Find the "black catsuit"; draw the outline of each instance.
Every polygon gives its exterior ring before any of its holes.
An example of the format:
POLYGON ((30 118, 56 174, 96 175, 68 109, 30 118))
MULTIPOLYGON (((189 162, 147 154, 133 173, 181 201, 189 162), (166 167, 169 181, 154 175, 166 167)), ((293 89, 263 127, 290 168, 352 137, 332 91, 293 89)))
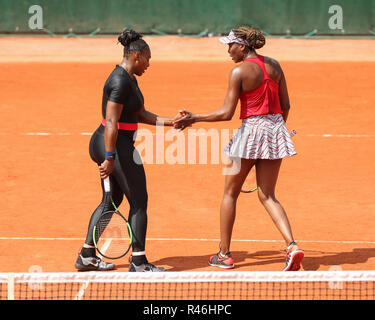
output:
MULTIPOLYGON (((145 250, 145 244, 147 225, 147 205, 148 197, 146 187, 146 181, 144 169, 137 151, 134 146, 134 143, 136 131, 124 130, 119 129, 116 145, 116 158, 114 162, 114 169, 110 176, 111 192, 112 198, 117 207, 120 205, 123 199, 123 194, 127 198, 130 207, 128 220, 132 228, 133 234, 133 243, 132 248, 133 252, 140 252, 145 250)), ((102 106, 102 115, 105 120, 107 101, 118 103, 123 105, 123 110, 120 117, 119 122, 136 124, 138 121, 136 112, 143 106, 144 100, 143 96, 139 88, 135 77, 131 78, 125 69, 117 65, 106 81, 103 91, 102 106)), ((104 162, 105 158, 104 126, 102 124, 94 133, 90 141, 89 150, 92 160, 99 165, 104 162)), ((103 211, 110 210, 114 210, 110 200, 105 195, 103 181, 102 182, 103 197, 101 203, 93 213, 90 220, 88 231, 85 243, 89 245, 93 245, 92 233, 95 222, 103 211)))

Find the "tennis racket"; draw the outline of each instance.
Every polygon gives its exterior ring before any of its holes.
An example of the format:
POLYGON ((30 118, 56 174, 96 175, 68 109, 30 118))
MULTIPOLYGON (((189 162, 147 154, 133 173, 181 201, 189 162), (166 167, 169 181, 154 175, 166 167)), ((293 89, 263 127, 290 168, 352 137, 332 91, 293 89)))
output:
MULTIPOLYGON (((251 170, 250 171, 242 187, 241 192, 244 193, 251 193, 257 190, 258 189, 256 179, 256 175, 255 168, 251 170)), ((292 138, 295 134, 297 133, 295 132, 297 131, 293 130, 289 133, 292 138)))
POLYGON ((246 193, 251 193, 257 190, 257 184, 256 179, 255 168, 251 170, 250 171, 242 187, 241 192, 246 193))
POLYGON ((114 210, 111 210, 103 212, 93 228, 93 239, 94 245, 100 256, 110 259, 118 259, 126 255, 129 251, 131 247, 133 239, 132 231, 130 225, 123 215, 119 211, 112 199, 110 189, 110 181, 108 176, 104 181, 105 197, 109 197, 113 206, 114 210))

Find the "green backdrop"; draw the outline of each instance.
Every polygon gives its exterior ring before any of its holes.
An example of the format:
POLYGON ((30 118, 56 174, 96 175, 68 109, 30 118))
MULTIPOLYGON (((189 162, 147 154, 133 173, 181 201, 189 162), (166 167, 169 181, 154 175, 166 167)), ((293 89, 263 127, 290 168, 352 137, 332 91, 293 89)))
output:
POLYGON ((27 11, 31 5, 40 5, 43 9, 43 25, 45 29, 57 34, 66 34, 72 29, 74 33, 88 34, 100 28, 100 34, 119 34, 124 27, 130 27, 142 33, 152 33, 157 31, 172 34, 180 32, 184 34, 197 34, 205 30, 209 33, 226 33, 234 26, 242 24, 252 24, 257 26, 267 33, 275 35, 303 35, 315 30, 316 35, 368 35, 373 34, 375 26, 375 0, 216 0, 78 0, 0 0, 1 11, 0 28, 0 33, 46 33, 42 30, 30 30, 28 23, 31 16, 27 11), (332 14, 327 11, 331 5, 341 5, 343 12, 343 30, 331 30, 327 24, 332 14))

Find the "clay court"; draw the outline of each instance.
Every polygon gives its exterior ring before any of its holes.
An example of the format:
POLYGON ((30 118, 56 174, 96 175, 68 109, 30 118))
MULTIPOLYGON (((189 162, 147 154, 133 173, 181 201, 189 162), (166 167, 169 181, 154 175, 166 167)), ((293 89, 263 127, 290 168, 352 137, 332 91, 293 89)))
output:
MULTIPOLYGON (((121 61, 122 47, 116 44, 116 38, 90 38, 82 39, 5 37, 0 40, 0 107, 2 118, 0 134, 0 151, 2 155, 0 166, 2 204, 0 208, 0 272, 73 272, 75 260, 85 237, 89 218, 101 199, 98 169, 88 155, 89 138, 101 122, 101 98, 104 81, 117 63, 121 61)), ((279 59, 287 79, 291 105, 287 127, 297 131, 294 141, 298 154, 283 161, 276 195, 287 211, 295 237, 305 252, 302 270, 370 270, 375 268, 374 166, 375 118, 373 110, 374 103, 375 45, 374 40, 322 40, 268 39, 267 45, 257 53, 279 59)), ((166 267, 167 271, 216 271, 207 264, 209 256, 217 252, 219 241, 219 209, 224 183, 223 164, 165 164, 145 164, 149 197, 149 219, 146 249, 150 262, 166 267)), ((220 107, 225 97, 229 70, 234 67, 226 52, 226 47, 215 38, 182 38, 176 37, 145 37, 152 50, 151 68, 138 81, 145 98, 146 109, 163 116, 174 116, 181 107, 194 112, 208 112, 220 107)), ((231 249, 238 271, 280 271, 285 263, 284 241, 254 194, 240 194, 231 249)), ((192 128, 237 129, 240 125, 239 107, 231 122, 199 123, 192 128)), ((117 262, 117 271, 127 271, 128 262, 126 257, 117 262)), ((155 126, 139 125, 155 133, 155 126)), ((119 210, 126 212, 125 202, 119 210)))

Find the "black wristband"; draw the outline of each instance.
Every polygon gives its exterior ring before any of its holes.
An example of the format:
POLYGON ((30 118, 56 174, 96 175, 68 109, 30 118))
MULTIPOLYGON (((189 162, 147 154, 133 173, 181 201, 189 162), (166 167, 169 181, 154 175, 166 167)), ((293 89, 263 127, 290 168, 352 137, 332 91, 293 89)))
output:
POLYGON ((116 152, 111 152, 109 151, 105 153, 105 160, 115 160, 116 154, 116 152))

